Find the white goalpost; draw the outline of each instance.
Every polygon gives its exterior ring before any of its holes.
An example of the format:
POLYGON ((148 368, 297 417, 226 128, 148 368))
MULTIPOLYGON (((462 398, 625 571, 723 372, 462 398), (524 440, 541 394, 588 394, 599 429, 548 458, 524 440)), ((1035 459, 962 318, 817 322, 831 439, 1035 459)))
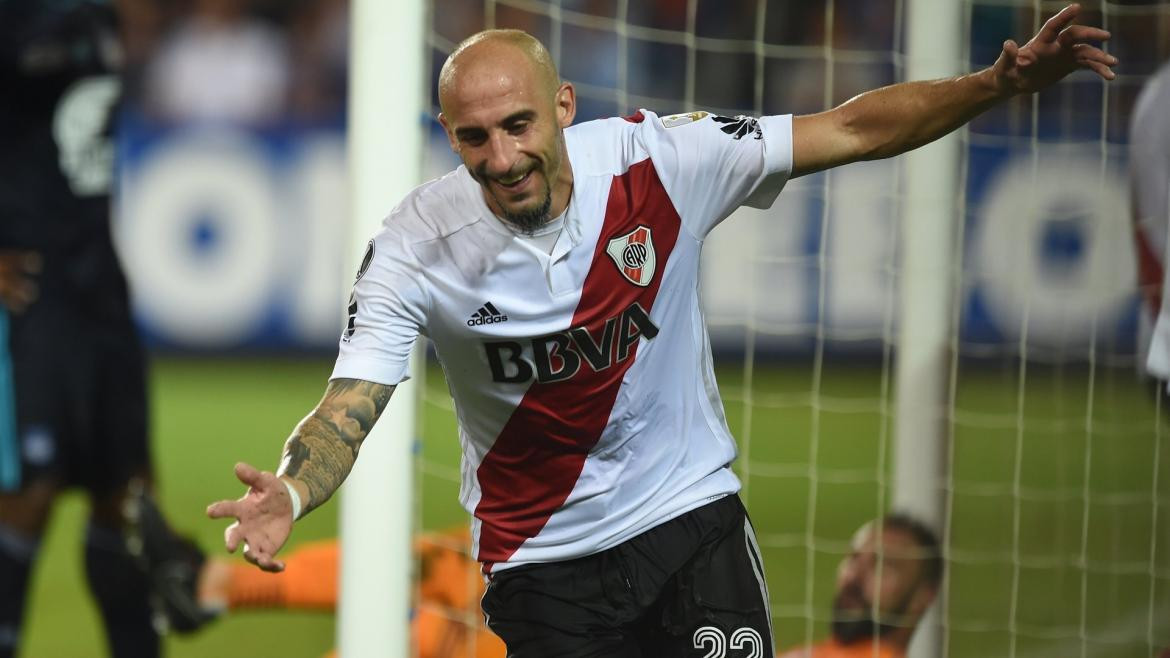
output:
MULTIPOLYGON (((894 508, 914 515, 942 535, 945 526, 948 429, 947 422, 950 381, 952 314, 957 285, 955 237, 961 226, 959 171, 962 145, 958 131, 903 156, 904 197, 900 235, 901 265, 896 360, 896 424, 894 458, 894 508)), ((963 0, 908 0, 905 80, 932 80, 964 73, 963 0)), ((939 610, 946 601, 937 601, 914 635, 910 658, 932 658, 943 655, 939 610)))
MULTIPOLYGON (((361 456, 341 492, 340 532, 342 550, 337 635, 339 654, 348 658, 408 656, 410 602, 413 447, 415 438, 420 352, 416 352, 411 379, 398 385, 384 413, 363 444, 361 456)), ((390 210, 419 182, 423 136, 418 127, 425 110, 426 70, 424 63, 425 5, 423 0, 352 0, 348 137, 352 232, 347 284, 357 271, 367 243, 390 210)))

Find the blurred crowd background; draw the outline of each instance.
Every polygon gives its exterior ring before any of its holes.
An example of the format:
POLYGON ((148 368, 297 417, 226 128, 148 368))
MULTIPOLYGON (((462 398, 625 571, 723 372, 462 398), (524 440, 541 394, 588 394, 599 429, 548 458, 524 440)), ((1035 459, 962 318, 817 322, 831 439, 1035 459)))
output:
MULTIPOLYGON (((471 0, 433 3, 431 40, 435 74, 452 45, 488 25, 525 29, 551 45, 564 77, 584 87, 582 120, 629 112, 637 103, 615 108, 612 94, 622 84, 632 98, 676 104, 686 101, 716 110, 773 113, 809 113, 837 104, 862 91, 896 81, 901 61, 905 3, 901 0, 815 0, 799 2, 744 0, 558 0, 550 2, 471 0), (694 46, 693 78, 689 77, 688 41, 694 46), (764 68, 759 90, 756 67, 764 68), (622 36, 630 37, 623 54, 622 36)), ((153 118, 165 121, 219 121, 251 125, 332 117, 345 111, 349 0, 123 0, 128 40, 129 97, 153 118)), ((1124 123, 1135 95, 1135 83, 1167 59, 1168 46, 1164 3, 1154 0, 1119 0, 1104 13, 1090 1, 1081 22, 1107 26, 1116 36, 1108 48, 1123 61, 1121 84, 1112 86, 1110 138, 1124 141, 1124 123)), ((972 2, 970 57, 975 66, 993 61, 1005 35, 1024 36, 1036 29, 1038 16, 1052 14, 1063 2, 972 2)))
POLYGON ((257 127, 285 122, 312 121, 337 117, 344 113, 347 83, 348 0, 175 0, 160 2, 152 0, 126 0, 121 3, 127 41, 127 100, 153 120, 166 123, 215 122, 257 127))

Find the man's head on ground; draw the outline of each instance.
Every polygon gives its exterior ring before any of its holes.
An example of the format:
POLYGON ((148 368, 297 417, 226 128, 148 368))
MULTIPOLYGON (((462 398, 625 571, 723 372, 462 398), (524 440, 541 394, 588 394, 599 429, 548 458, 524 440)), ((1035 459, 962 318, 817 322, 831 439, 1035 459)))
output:
POLYGON ((842 644, 872 641, 875 636, 881 636, 884 642, 906 646, 916 625, 935 598, 941 581, 943 565, 938 539, 930 529, 920 522, 904 514, 892 514, 864 526, 854 535, 851 553, 842 560, 838 570, 836 594, 833 604, 832 634, 842 644))
POLYGON ((487 30, 470 37, 458 45, 445 62, 439 77, 440 122, 446 130, 451 146, 484 190, 485 200, 493 212, 521 230, 529 233, 565 210, 572 190, 572 177, 562 131, 571 124, 575 115, 575 92, 569 83, 561 82, 547 49, 531 35, 517 30, 487 30))

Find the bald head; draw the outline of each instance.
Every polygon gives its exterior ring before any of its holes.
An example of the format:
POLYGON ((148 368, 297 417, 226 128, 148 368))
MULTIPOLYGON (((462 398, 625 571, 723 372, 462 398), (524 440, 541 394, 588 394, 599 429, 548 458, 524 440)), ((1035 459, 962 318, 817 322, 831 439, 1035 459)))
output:
POLYGON ((490 30, 474 35, 457 46, 442 68, 439 81, 440 121, 447 134, 452 150, 459 155, 469 174, 481 185, 486 203, 494 214, 525 233, 530 233, 564 212, 572 190, 572 168, 568 160, 564 132, 575 116, 575 93, 570 83, 560 81, 547 49, 531 35, 517 30, 490 30))
POLYGON ((509 29, 483 30, 466 39, 455 48, 444 63, 439 76, 439 98, 441 109, 447 113, 451 104, 468 86, 488 80, 494 84, 502 84, 509 78, 526 78, 525 82, 535 85, 534 91, 546 95, 551 101, 561 81, 548 51, 540 41, 524 31, 509 29))

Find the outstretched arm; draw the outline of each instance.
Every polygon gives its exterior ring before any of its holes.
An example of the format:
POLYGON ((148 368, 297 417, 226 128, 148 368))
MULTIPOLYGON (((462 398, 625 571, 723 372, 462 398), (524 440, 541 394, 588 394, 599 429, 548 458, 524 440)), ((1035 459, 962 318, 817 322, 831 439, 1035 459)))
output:
POLYGON ((1080 12, 1080 5, 1072 4, 1049 19, 1035 36, 1021 48, 1012 40, 1005 42, 1001 54, 993 66, 975 73, 948 79, 897 84, 862 94, 831 110, 817 114, 795 117, 793 121, 794 177, 857 161, 891 157, 926 144, 954 130, 996 104, 1015 95, 1034 92, 1053 84, 1077 69, 1090 69, 1108 81, 1115 77, 1111 68, 1118 60, 1087 42, 1108 40, 1110 33, 1098 28, 1070 24, 1080 12))
POLYGON ((295 489, 302 505, 301 515, 323 504, 342 483, 354 464, 361 444, 388 403, 394 387, 361 380, 335 379, 330 382, 325 394, 312 413, 300 422, 286 442, 283 456, 276 474, 260 471, 247 464, 237 464, 235 474, 249 489, 240 500, 215 502, 206 510, 211 518, 236 518, 225 532, 225 545, 233 553, 243 542, 245 559, 267 571, 281 571, 284 565, 274 557, 290 535, 293 521, 293 503, 286 484, 295 489))
POLYGON ((338 379, 331 381, 323 398, 311 414, 300 423, 286 442, 283 456, 276 475, 288 480, 300 493, 303 506, 302 514, 316 508, 326 501, 346 478, 356 460, 360 446, 389 401, 394 387, 361 380, 338 379))

